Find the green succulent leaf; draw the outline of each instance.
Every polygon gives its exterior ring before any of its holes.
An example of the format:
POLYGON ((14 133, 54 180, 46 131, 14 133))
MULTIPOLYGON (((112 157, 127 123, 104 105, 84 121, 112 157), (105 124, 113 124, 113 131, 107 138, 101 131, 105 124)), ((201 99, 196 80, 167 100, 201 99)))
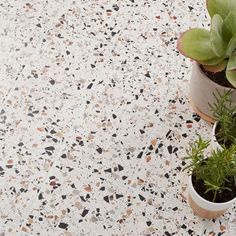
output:
POLYGON ((218 64, 214 65, 209 65, 211 66, 207 65, 202 65, 206 68, 205 69, 211 72, 215 72, 214 73, 222 71, 226 68, 227 62, 228 61, 224 60, 218 64))
POLYGON ((226 72, 226 76, 229 82, 235 87, 236 87, 236 53, 233 53, 230 57, 228 62, 226 72))
POLYGON ((215 14, 212 19, 211 24, 210 39, 212 47, 212 48, 215 54, 219 57, 223 56, 225 53, 226 48, 227 44, 223 39, 222 36, 222 32, 223 20, 220 15, 216 14, 215 14))
POLYGON ((226 76, 229 82, 236 88, 236 71, 232 70, 230 71, 226 70, 226 76))
POLYGON ((189 30, 182 34, 178 41, 177 49, 185 56, 193 59, 196 60, 202 61, 211 59, 217 57, 212 49, 212 48, 210 40, 210 32, 204 29, 194 28, 189 30))
POLYGON ((225 53, 228 58, 233 52, 236 48, 236 33, 235 33, 229 42, 226 50, 226 53, 225 53))
POLYGON ((236 10, 236 1, 234 0, 228 0, 228 6, 230 10, 236 10))
POLYGON ((231 71, 232 70, 236 70, 236 52, 232 54, 229 59, 227 66, 227 70, 231 71))
POLYGON ((220 57, 215 57, 211 59, 200 61, 197 62, 200 64, 210 66, 216 65, 224 61, 225 57, 224 59, 224 56, 220 57))
POLYGON ((223 22, 223 26, 222 30, 223 36, 225 41, 229 42, 230 40, 236 32, 236 11, 231 11, 224 20, 223 22))
POLYGON ((212 18, 215 14, 219 14, 222 18, 223 19, 228 15, 230 11, 236 11, 236 1, 234 0, 207 0, 207 8, 208 12, 211 17, 212 18))

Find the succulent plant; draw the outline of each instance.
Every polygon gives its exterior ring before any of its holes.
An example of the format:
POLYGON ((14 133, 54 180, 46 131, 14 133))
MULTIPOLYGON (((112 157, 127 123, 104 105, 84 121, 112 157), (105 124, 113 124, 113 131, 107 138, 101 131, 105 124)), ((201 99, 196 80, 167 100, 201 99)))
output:
POLYGON ((177 49, 185 56, 197 61, 200 64, 204 66, 206 70, 213 72, 219 72, 225 70, 226 77, 231 84, 236 88, 236 0, 207 0, 207 9, 209 14, 211 18, 211 26, 210 30, 203 29, 199 28, 194 28, 187 31, 182 34, 178 41, 177 49))

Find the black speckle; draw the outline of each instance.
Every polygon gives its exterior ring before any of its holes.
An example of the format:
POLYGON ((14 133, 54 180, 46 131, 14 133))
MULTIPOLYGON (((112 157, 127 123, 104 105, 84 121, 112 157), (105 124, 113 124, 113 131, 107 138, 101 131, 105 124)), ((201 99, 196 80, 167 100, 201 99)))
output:
POLYGON ((41 24, 39 23, 35 25, 38 27, 41 28, 41 24))
POLYGON ((68 156, 66 154, 62 154, 61 157, 62 158, 66 158, 68 156))
POLYGON ((100 154, 102 153, 102 148, 100 147, 95 150, 100 154))
POLYGON ((167 236, 171 236, 171 234, 167 231, 165 231, 165 235, 167 236))
POLYGON ((141 130, 139 130, 141 134, 144 134, 145 132, 146 131, 139 129, 141 130))
POLYGON ((114 114, 112 114, 113 119, 116 119, 118 117, 114 114))
POLYGON ((11 169, 13 166, 14 165, 6 165, 7 168, 11 169))
POLYGON ((123 166, 119 165, 118 166, 118 170, 121 171, 124 169, 123 166))
POLYGON ((43 196, 41 192, 38 197, 39 200, 42 200, 43 198, 43 196))
POLYGON ((45 150, 52 151, 56 149, 52 146, 48 146, 50 147, 46 147, 45 150))
POLYGON ((58 228, 66 229, 67 231, 68 224, 61 222, 58 226, 60 227, 58 228))
POLYGON ((191 12, 194 8, 192 6, 188 6, 188 7, 191 12))
POLYGON ((49 81, 51 85, 54 85, 55 84, 55 80, 52 79, 49 81))
POLYGON ((102 187, 98 190, 103 191, 105 190, 105 189, 104 185, 103 187, 102 187))
POLYGON ((82 217, 84 217, 88 214, 89 210, 85 209, 84 209, 82 213, 82 217))
POLYGON ((104 170, 104 172, 112 173, 112 172, 111 168, 104 170))
POLYGON ((90 83, 87 88, 87 89, 91 89, 93 85, 93 83, 90 83))
POLYGON ((178 210, 178 207, 175 207, 171 209, 174 211, 178 210))
POLYGON ((113 4, 112 6, 115 11, 118 11, 119 10, 119 6, 117 4, 113 4))
POLYGON ((146 77, 151 78, 150 73, 148 71, 145 75, 146 77))
POLYGON ((192 232, 193 234, 193 230, 189 229, 188 232, 191 236, 192 232))
POLYGON ((138 195, 141 201, 144 201, 145 199, 146 198, 141 195, 139 193, 138 195))
POLYGON ((80 141, 79 144, 80 146, 84 146, 84 142, 82 141, 80 141))
POLYGON ((122 198, 124 195, 120 194, 116 194, 116 199, 122 198))
POLYGON ((221 236, 226 232, 219 232, 217 236, 221 236))
POLYGON ((201 120, 200 116, 196 115, 193 115, 194 120, 197 122, 199 122, 201 120))
POLYGON ((172 145, 169 145, 167 148, 169 153, 172 154, 172 145))
POLYGON ((105 196, 103 199, 108 203, 109 203, 109 196, 105 196))
POLYGON ((146 223, 149 227, 152 223, 151 221, 147 221, 146 223))
POLYGON ((144 152, 140 152, 137 157, 138 158, 140 159, 142 157, 143 153, 144 152))

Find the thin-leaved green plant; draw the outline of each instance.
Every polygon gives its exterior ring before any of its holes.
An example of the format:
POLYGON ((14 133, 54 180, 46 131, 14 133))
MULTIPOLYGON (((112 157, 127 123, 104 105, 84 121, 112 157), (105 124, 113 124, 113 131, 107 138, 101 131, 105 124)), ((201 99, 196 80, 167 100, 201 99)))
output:
POLYGON ((233 91, 231 90, 225 91, 222 95, 217 89, 215 94, 214 92, 213 94, 215 98, 215 102, 213 104, 209 104, 210 107, 213 112, 213 116, 218 123, 218 128, 216 134, 215 133, 218 142, 222 145, 228 147, 236 141, 236 107, 231 101, 231 96, 233 91))
POLYGON ((202 139, 200 136, 199 138, 195 143, 191 144, 189 149, 187 149, 187 155, 184 159, 190 160, 190 164, 183 169, 187 169, 190 174, 194 175, 197 181, 202 180, 204 184, 205 188, 205 194, 211 192, 213 197, 211 202, 215 202, 217 195, 223 191, 232 191, 232 189, 226 186, 228 182, 233 179, 235 185, 236 181, 236 158, 235 154, 236 150, 236 145, 231 145, 231 147, 227 149, 219 150, 213 150, 211 154, 207 156, 204 153, 205 149, 208 147, 210 142, 202 139))

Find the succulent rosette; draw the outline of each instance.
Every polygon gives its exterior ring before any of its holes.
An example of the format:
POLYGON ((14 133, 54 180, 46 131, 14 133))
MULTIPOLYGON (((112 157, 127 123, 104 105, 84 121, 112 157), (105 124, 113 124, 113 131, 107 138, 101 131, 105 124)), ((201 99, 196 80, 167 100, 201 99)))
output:
POLYGON ((182 34, 178 41, 178 45, 177 46, 179 50, 183 55, 192 59, 196 61, 205 67, 205 69, 211 72, 215 72, 225 71, 226 77, 227 79, 233 87, 236 87, 236 0, 208 0, 206 3, 208 12, 211 18, 211 26, 210 30, 203 29, 199 28, 194 28, 187 31, 182 34))

